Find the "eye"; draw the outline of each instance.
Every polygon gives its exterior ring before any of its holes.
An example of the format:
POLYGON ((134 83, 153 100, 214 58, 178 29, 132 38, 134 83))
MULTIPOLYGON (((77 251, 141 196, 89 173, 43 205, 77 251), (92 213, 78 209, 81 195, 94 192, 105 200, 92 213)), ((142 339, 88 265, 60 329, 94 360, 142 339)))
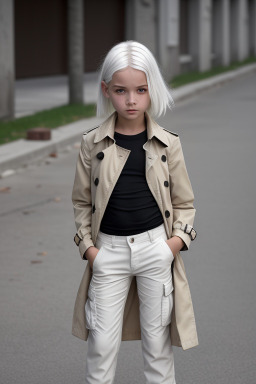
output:
POLYGON ((147 92, 147 89, 145 88, 139 88, 138 91, 138 93, 142 94, 147 92))
POLYGON ((124 89, 116 89, 115 93, 116 92, 118 94, 123 94, 125 92, 124 89))

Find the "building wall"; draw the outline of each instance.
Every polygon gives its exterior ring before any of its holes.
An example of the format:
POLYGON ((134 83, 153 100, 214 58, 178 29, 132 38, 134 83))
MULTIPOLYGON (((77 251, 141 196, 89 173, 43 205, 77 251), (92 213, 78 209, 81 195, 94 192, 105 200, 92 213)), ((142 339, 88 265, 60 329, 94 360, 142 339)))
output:
POLYGON ((124 40, 125 36, 125 0, 102 0, 98 1, 84 0, 84 49, 85 55, 84 59, 85 63, 85 71, 89 72, 97 70, 101 64, 106 54, 112 46, 124 40))
POLYGON ((43 1, 41 0, 15 0, 15 56, 16 78, 23 78, 62 74, 67 72, 67 4, 66 0, 43 1))
MULTIPOLYGON (((147 46, 157 58, 166 80, 185 70, 194 70, 205 71, 216 65, 228 65, 231 60, 242 60, 250 54, 256 54, 256 0, 107 0, 84 0, 84 53, 84 71, 97 71, 107 51, 115 44, 124 40, 131 39, 139 41, 147 46)), ((1 0, 1 4, 14 3, 15 25, 15 60, 16 78, 22 78, 63 74, 67 74, 67 0, 9 0, 1 0)), ((1 53, 1 72, 12 67, 8 60, 13 60, 13 55, 1 53)), ((2 53, 5 49, 13 50, 13 36, 9 30, 7 40, 1 44, 2 53)), ((3 20, 1 24, 2 31, 10 26, 7 7, 5 4, 3 20)))
MULTIPOLYGON (((15 56, 16 78, 24 78, 62 74, 67 74, 67 0, 15 0, 15 56)), ((84 70, 88 72, 97 70, 106 52, 115 44, 123 40, 125 31, 124 20, 124 16, 125 2, 117 0, 100 0, 96 1, 84 0, 84 70)))

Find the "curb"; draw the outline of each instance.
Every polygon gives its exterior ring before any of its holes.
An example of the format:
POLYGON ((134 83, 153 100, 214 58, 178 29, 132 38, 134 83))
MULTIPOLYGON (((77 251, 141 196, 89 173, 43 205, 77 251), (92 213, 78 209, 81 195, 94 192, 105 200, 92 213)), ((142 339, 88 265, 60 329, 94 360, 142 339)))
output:
POLYGON ((174 101, 180 101, 206 90, 215 86, 221 85, 225 83, 243 76, 249 73, 256 71, 256 62, 255 64, 251 64, 235 70, 225 72, 225 73, 208 78, 209 79, 202 80, 180 87, 176 89, 172 90, 174 101))
MULTIPOLYGON (((21 139, 0 146, 0 178, 8 176, 10 171, 26 166, 32 162, 35 162, 45 157, 48 157, 51 153, 55 153, 59 150, 77 141, 81 141, 82 134, 87 130, 99 124, 103 119, 93 117, 92 118, 82 119, 77 122, 65 125, 65 126, 52 130, 52 136, 51 140, 43 141, 33 141, 21 139)), ((13 172, 9 174, 15 173, 13 172)))
MULTIPOLYGON (((30 141, 22 139, 6 144, 0 146, 0 178, 2 178, 14 174, 16 169, 27 166, 29 163, 37 161, 77 141, 81 142, 81 135, 89 129, 101 123, 103 120, 96 117, 84 119, 52 130, 52 139, 48 141, 30 141)), ((215 86, 220 85, 232 80, 243 76, 249 73, 256 71, 256 64, 251 64, 241 68, 231 71, 203 80, 186 85, 173 90, 173 97, 175 102, 188 98, 215 86)))

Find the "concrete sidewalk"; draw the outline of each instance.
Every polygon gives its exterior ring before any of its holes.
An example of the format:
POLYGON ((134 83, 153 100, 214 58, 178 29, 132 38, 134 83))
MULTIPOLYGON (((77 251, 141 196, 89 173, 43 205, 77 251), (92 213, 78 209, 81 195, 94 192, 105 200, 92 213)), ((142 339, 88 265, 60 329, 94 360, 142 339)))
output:
MULTIPOLYGON (((37 112, 67 104, 68 102, 68 76, 63 75, 61 76, 54 76, 37 78, 16 80, 15 85, 15 118, 33 114, 37 112)), ((95 103, 97 96, 97 85, 98 75, 95 71, 90 73, 84 73, 83 86, 84 101, 86 104, 95 103)))
MULTIPOLYGON (((54 152, 77 141, 80 142, 82 133, 99 124, 103 120, 98 118, 94 117, 88 119, 84 119, 74 123, 52 130, 52 139, 48 141, 29 141, 22 139, 6 144, 0 146, 0 177, 4 177, 15 173, 15 170, 47 156, 54 152)), ((256 72, 256 64, 251 64, 235 70, 181 87, 177 89, 173 90, 173 96, 176 104, 180 101, 210 88, 224 83, 245 75, 252 72, 256 72)), ((30 91, 33 99, 37 96, 36 101, 41 107, 43 103, 40 104, 40 96, 48 102, 48 108, 52 107, 59 104, 52 103, 47 99, 46 95, 49 90, 44 92, 31 82, 31 87, 29 87, 29 79, 26 84, 27 90, 27 94, 23 97, 28 100, 28 95, 30 91)), ((90 103, 96 100, 96 78, 93 74, 90 79, 91 83, 89 90, 90 103)), ((54 88, 54 82, 48 84, 53 87, 51 88, 56 102, 57 95, 61 93, 63 89, 59 78, 59 87, 56 83, 54 88)), ((31 112, 36 112, 35 105, 30 108, 31 112)), ((22 99, 22 93, 18 96, 22 99)), ((39 80, 38 86, 41 84, 39 80)), ((44 108, 47 108, 46 103, 44 108)))

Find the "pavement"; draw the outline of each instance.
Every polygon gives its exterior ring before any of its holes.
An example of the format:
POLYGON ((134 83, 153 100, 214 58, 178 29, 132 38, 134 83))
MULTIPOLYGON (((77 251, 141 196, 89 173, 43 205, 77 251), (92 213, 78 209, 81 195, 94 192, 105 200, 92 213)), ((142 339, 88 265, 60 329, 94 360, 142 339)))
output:
MULTIPOLYGON (((255 294, 256 290, 255 231, 256 206, 255 201, 256 179, 255 164, 256 122, 256 79, 255 72, 218 87, 214 87, 203 93, 177 103, 177 108, 159 119, 161 125, 179 134, 189 175, 195 196, 195 225, 198 235, 188 251, 182 253, 191 290, 199 339, 199 346, 186 351, 174 347, 176 379, 177 384, 254 384, 256 376, 256 315, 255 294)), ((82 261, 73 239, 76 230, 71 199, 76 164, 79 148, 72 145, 70 151, 59 152, 58 157, 43 159, 40 165, 31 164, 11 177, 0 180, 0 266, 0 382, 4 384, 83 384, 85 380, 85 360, 88 344, 71 335, 72 316, 76 295, 86 264, 82 261)), ((144 384, 146 380, 143 373, 143 360, 140 341, 124 341, 121 346, 117 362, 115 384, 144 384)))
MULTIPOLYGON (((30 115, 37 112, 51 108, 60 106, 68 103, 68 75, 59 75, 57 76, 41 77, 37 78, 16 80, 15 85, 15 118, 30 115)), ((96 72, 84 73, 83 84, 84 101, 86 104, 95 103, 97 96, 97 85, 98 73, 96 72)))
MULTIPOLYGON (((56 153, 63 148, 81 140, 82 133, 99 124, 102 120, 96 117, 85 119, 52 130, 52 136, 51 140, 45 141, 30 141, 22 139, 6 144, 0 146, 0 179, 14 174, 17 170, 52 154, 56 153)), ((68 102, 67 93, 67 76, 57 76, 57 77, 23 80, 16 81, 16 117, 24 116, 42 110, 65 104, 68 102)), ((213 87, 219 86, 227 82, 256 71, 256 64, 251 64, 235 70, 210 78, 183 86, 173 90, 173 96, 176 106, 180 100, 188 98, 213 87)), ((97 93, 97 76, 95 73, 85 74, 84 81, 84 98, 86 103, 92 103, 96 101, 97 93)))

